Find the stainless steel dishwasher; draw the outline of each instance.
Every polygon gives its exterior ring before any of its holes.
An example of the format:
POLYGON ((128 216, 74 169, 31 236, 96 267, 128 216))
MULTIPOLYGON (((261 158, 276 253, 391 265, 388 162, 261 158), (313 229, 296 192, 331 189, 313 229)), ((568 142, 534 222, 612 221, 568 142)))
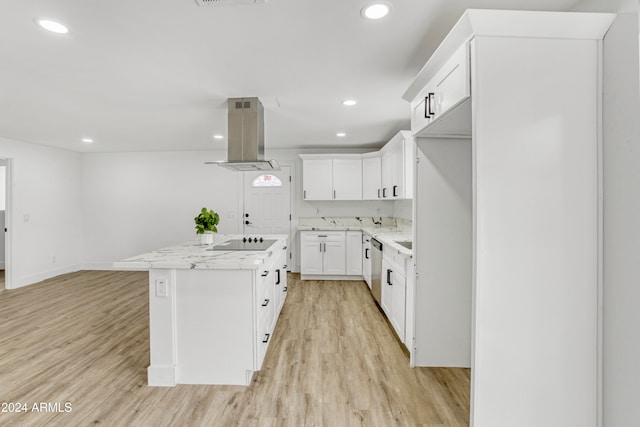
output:
POLYGON ((378 304, 381 304, 381 290, 382 256, 382 244, 373 237, 371 240, 371 291, 374 298, 378 304))

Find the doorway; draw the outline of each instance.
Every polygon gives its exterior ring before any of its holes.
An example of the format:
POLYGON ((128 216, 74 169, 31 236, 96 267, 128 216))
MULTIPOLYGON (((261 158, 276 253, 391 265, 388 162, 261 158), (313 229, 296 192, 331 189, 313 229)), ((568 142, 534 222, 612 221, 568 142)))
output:
POLYGON ((244 192, 242 221, 243 233, 247 236, 270 234, 288 234, 288 241, 287 258, 291 260, 291 181, 290 166, 283 166, 280 171, 272 171, 244 172, 244 192))
POLYGON ((7 221, 9 181, 8 177, 9 167, 9 161, 6 159, 0 159, 0 290, 7 288, 8 251, 9 247, 7 240, 7 221))

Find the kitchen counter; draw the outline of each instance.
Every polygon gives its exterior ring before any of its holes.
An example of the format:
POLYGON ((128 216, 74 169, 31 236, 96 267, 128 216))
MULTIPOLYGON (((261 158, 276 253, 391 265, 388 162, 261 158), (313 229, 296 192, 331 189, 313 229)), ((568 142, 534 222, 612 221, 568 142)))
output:
POLYGON ((195 240, 142 254, 114 263, 114 268, 149 270, 149 296, 150 364, 147 369, 149 386, 174 386, 178 384, 218 384, 249 385, 255 372, 260 369, 287 292, 286 235, 260 236, 275 241, 265 250, 236 251, 228 250, 211 250, 215 246, 232 239, 242 239, 243 236, 215 234, 213 245, 204 245, 195 240))
POLYGON ((396 241, 412 241, 413 237, 412 232, 408 230, 404 230, 394 226, 370 226, 346 225, 338 224, 336 225, 298 226, 298 231, 361 231, 371 237, 375 238, 387 247, 397 251, 400 254, 408 258, 412 258, 413 254, 412 250, 404 247, 396 243, 396 241))
POLYGON ((386 228, 377 228, 363 227, 362 232, 374 238, 382 243, 385 248, 391 248, 407 258, 413 258, 413 250, 400 245, 396 241, 413 241, 413 236, 411 231, 386 228))
POLYGON ((161 269, 238 269, 243 270, 247 269, 254 270, 260 268, 273 252, 286 246, 287 235, 272 235, 260 236, 266 239, 277 240, 274 244, 265 251, 226 251, 212 250, 213 246, 231 239, 242 239, 243 235, 221 235, 215 234, 213 245, 202 245, 199 239, 185 242, 177 245, 164 248, 139 255, 114 263, 114 267, 118 269, 133 269, 138 270, 161 269))

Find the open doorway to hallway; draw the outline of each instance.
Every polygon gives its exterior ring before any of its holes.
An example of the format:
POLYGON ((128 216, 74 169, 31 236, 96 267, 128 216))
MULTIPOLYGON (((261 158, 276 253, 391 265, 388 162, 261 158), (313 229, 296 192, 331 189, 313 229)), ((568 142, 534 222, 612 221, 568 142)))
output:
POLYGON ((7 231, 6 219, 8 184, 7 174, 8 166, 8 160, 4 159, 0 159, 0 289, 5 289, 7 261, 6 249, 8 245, 6 243, 6 229, 7 231))

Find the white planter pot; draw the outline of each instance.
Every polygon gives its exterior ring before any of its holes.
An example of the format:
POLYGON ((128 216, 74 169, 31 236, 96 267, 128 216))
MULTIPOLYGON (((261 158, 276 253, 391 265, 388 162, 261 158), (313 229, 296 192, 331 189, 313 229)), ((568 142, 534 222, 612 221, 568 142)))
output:
POLYGON ((212 245, 214 240, 214 236, 213 233, 209 232, 205 232, 205 233, 200 235, 202 245, 212 245))

